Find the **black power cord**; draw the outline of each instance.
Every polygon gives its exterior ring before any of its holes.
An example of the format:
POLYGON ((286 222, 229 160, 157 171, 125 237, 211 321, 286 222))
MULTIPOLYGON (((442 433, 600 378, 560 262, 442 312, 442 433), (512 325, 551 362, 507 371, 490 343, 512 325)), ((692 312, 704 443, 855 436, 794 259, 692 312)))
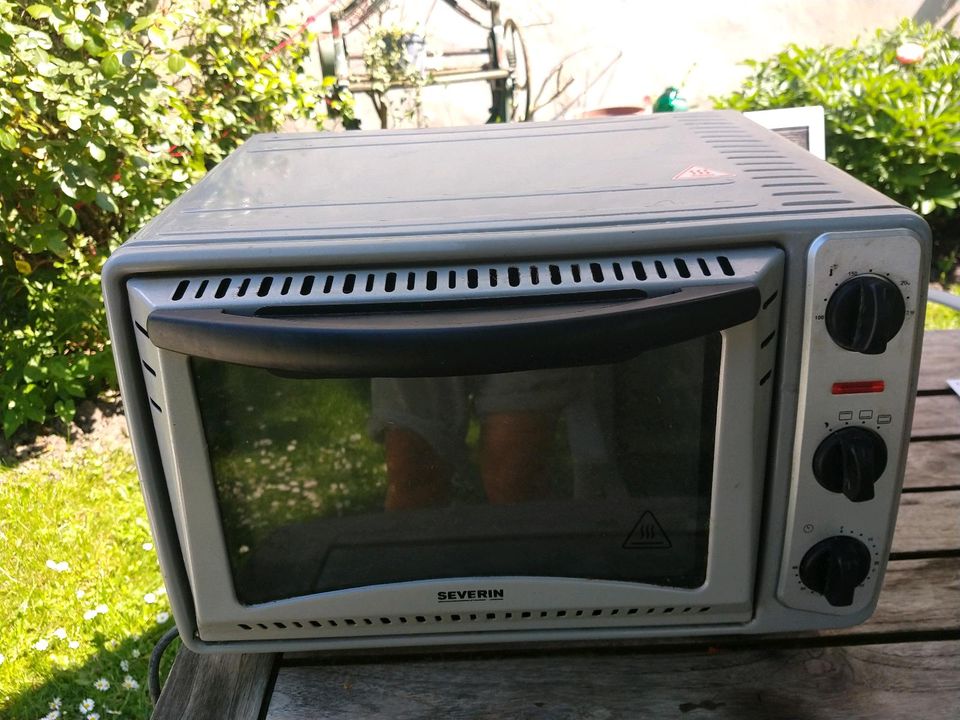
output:
POLYGON ((155 646, 151 654, 148 669, 148 689, 152 705, 155 707, 158 701, 161 691, 160 676, 160 665, 163 654, 172 641, 179 637, 178 628, 174 625, 162 636, 155 646))

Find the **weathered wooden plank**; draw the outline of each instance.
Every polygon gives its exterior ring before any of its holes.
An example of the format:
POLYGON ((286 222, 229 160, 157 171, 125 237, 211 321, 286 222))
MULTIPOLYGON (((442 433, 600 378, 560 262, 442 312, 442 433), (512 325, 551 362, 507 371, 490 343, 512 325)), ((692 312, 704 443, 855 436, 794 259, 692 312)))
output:
POLYGON ((942 331, 926 331, 924 335, 922 355, 919 373, 918 386, 918 392, 947 391, 946 378, 951 377, 960 377, 960 331, 954 330, 944 330, 942 331))
POLYGON ((960 640, 846 647, 708 652, 644 655, 620 652, 554 653, 544 656, 467 658, 309 667, 282 667, 266 717, 270 720, 313 720, 362 717, 371 720, 510 718, 554 720, 594 718, 708 718, 746 720, 753 718, 914 718, 954 720, 960 713, 960 640))
POLYGON ((258 720, 263 703, 274 669, 276 656, 268 654, 250 655, 231 654, 221 655, 198 655, 181 646, 151 720, 205 720, 209 718, 229 718, 233 720, 258 720))
POLYGON ((942 553, 946 551, 960 552, 960 490, 946 490, 920 493, 906 493, 902 495, 892 547, 892 553, 942 553))
POLYGON ((924 396, 917 396, 911 436, 911 440, 960 439, 960 397, 952 393, 948 395, 924 396))
POLYGON ((910 491, 918 489, 944 487, 960 487, 960 440, 950 441, 920 442, 910 444, 905 472, 904 489, 910 491))
POLYGON ((898 560, 889 562, 878 605, 872 617, 862 625, 851 628, 821 632, 820 637, 885 636, 925 632, 934 633, 950 630, 960 631, 960 558, 954 557, 920 560, 898 560))

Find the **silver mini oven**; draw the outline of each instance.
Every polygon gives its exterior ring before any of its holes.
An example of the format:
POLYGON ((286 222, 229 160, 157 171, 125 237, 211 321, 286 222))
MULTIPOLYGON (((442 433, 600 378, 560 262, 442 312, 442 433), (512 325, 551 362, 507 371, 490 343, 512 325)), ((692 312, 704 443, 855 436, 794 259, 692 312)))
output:
POLYGON ((736 113, 718 112, 556 123, 346 134, 264 135, 250 140, 116 252, 104 268, 104 292, 135 454, 162 568, 180 633, 192 649, 246 651, 773 632, 838 627, 864 621, 876 606, 896 516, 915 391, 929 253, 929 231, 916 215, 736 113))

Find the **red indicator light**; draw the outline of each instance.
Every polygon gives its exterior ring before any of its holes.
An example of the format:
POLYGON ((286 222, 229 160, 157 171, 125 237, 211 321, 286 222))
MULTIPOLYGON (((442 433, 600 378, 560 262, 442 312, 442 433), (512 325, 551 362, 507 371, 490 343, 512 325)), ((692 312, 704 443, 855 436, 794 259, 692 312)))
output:
POLYGON ((855 381, 839 382, 833 383, 831 391, 834 395, 877 393, 883 392, 885 388, 885 382, 882 380, 870 380, 868 381, 855 381))

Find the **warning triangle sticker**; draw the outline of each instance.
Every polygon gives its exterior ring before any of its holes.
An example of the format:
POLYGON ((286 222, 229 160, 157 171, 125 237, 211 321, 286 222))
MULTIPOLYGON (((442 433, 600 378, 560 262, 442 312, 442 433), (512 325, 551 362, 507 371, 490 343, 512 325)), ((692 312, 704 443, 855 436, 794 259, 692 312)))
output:
POLYGON ((720 171, 696 165, 691 165, 673 177, 672 180, 699 179, 707 179, 732 176, 734 174, 728 172, 720 171))
POLYGON ((650 511, 646 511, 641 517, 623 544, 623 549, 640 549, 671 548, 672 544, 659 523, 650 511))

